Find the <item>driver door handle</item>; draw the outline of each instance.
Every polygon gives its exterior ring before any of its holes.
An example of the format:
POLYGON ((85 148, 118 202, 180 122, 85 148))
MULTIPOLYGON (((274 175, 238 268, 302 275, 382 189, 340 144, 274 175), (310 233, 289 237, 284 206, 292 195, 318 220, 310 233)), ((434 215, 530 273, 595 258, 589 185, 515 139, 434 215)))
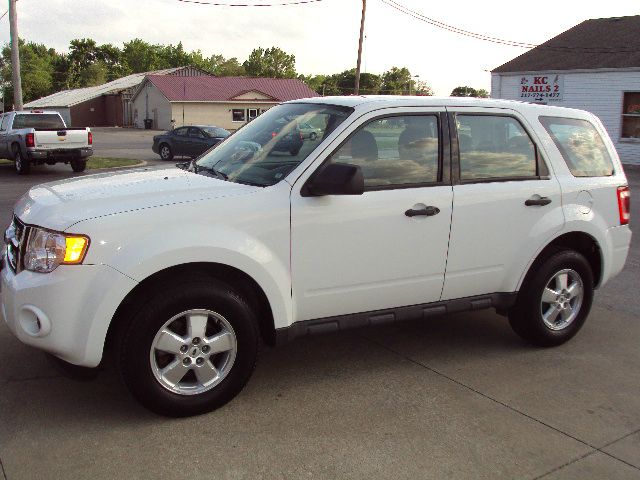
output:
POLYGON ((428 206, 421 209, 409 209, 404 212, 407 217, 422 216, 432 216, 436 215, 441 211, 437 207, 433 206, 428 206))

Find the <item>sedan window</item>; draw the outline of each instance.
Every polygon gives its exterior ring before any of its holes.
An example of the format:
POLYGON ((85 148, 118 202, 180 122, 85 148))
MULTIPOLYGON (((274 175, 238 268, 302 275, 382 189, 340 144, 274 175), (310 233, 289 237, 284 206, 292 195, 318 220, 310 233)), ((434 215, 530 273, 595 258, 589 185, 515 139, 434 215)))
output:
POLYGON ((186 127, 183 127, 173 130, 172 134, 176 136, 187 136, 188 132, 188 128, 186 127))
POLYGON ((198 128, 194 127, 190 127, 189 130, 189 135, 190 137, 201 138, 205 138, 205 136, 202 131, 198 128))

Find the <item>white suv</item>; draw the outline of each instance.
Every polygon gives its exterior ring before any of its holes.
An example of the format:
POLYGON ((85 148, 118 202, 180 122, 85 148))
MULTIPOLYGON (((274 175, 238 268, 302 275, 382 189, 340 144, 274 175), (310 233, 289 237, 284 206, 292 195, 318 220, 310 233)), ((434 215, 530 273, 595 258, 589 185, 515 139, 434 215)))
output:
POLYGON ((562 344, 578 332, 590 311, 594 290, 622 270, 630 244, 628 185, 618 155, 600 121, 588 112, 506 101, 396 97, 326 97, 291 102, 272 108, 197 160, 174 168, 129 170, 123 173, 105 173, 33 187, 15 206, 14 220, 4 236, 7 244, 1 277, 1 311, 11 331, 22 341, 78 366, 97 367, 106 345, 114 346, 117 364, 127 386, 145 406, 162 414, 180 416, 202 413, 223 405, 241 391, 255 366, 259 343, 277 344, 302 335, 492 307, 508 317, 513 329, 526 340, 542 347, 562 344), (302 122, 318 130, 317 142, 305 141, 297 154, 277 151, 277 143, 297 130, 302 122))

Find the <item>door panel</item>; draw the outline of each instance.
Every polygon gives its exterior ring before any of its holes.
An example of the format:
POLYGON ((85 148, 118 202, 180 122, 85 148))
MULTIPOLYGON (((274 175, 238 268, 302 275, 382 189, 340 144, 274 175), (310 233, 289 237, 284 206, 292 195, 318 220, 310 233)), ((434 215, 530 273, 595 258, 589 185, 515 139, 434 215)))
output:
MULTIPOLYGON (((447 184, 382 186, 385 181, 402 184, 404 178, 413 181, 433 175, 437 180, 438 148, 438 118, 433 109, 417 112, 431 118, 424 128, 396 115, 392 121, 375 123, 383 114, 378 112, 370 114, 351 127, 342 139, 346 141, 330 155, 330 160, 361 165, 368 190, 363 195, 307 197, 301 196, 299 182, 293 187, 291 202, 292 292, 294 303, 294 320, 299 321, 438 301, 441 295, 447 256, 452 203, 452 186, 447 184), (436 207, 439 212, 430 216, 406 214, 410 210, 423 211, 427 207, 436 207), (424 138, 417 138, 416 128, 422 128, 424 138), (345 150, 350 156, 347 160, 339 155, 345 150)), ((317 170, 324 157, 312 168, 317 170)))
MULTIPOLYGON (((461 165, 457 170, 463 174, 453 187, 454 197, 451 236, 443 296, 443 300, 490 293, 515 291, 531 259, 561 230, 564 223, 560 186, 556 178, 550 175, 537 148, 537 138, 527 123, 514 112, 506 110, 496 114, 497 109, 455 109, 458 113, 473 117, 473 122, 455 122, 458 131, 461 165), (527 200, 534 200, 532 205, 526 206, 527 200), (474 118, 473 113, 486 114, 474 118), (485 178, 496 175, 502 178, 485 178)), ((454 166, 458 158, 453 158, 454 166)))

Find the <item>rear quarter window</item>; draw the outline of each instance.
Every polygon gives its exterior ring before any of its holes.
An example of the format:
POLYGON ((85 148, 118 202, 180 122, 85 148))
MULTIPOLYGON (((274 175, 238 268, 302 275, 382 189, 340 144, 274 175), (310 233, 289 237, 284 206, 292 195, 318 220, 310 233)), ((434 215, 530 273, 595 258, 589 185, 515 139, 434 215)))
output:
POLYGON ((589 177, 612 176, 614 172, 613 163, 602 138, 595 127, 588 120, 541 116, 539 120, 551 137, 561 153, 571 173, 576 177, 589 177))

